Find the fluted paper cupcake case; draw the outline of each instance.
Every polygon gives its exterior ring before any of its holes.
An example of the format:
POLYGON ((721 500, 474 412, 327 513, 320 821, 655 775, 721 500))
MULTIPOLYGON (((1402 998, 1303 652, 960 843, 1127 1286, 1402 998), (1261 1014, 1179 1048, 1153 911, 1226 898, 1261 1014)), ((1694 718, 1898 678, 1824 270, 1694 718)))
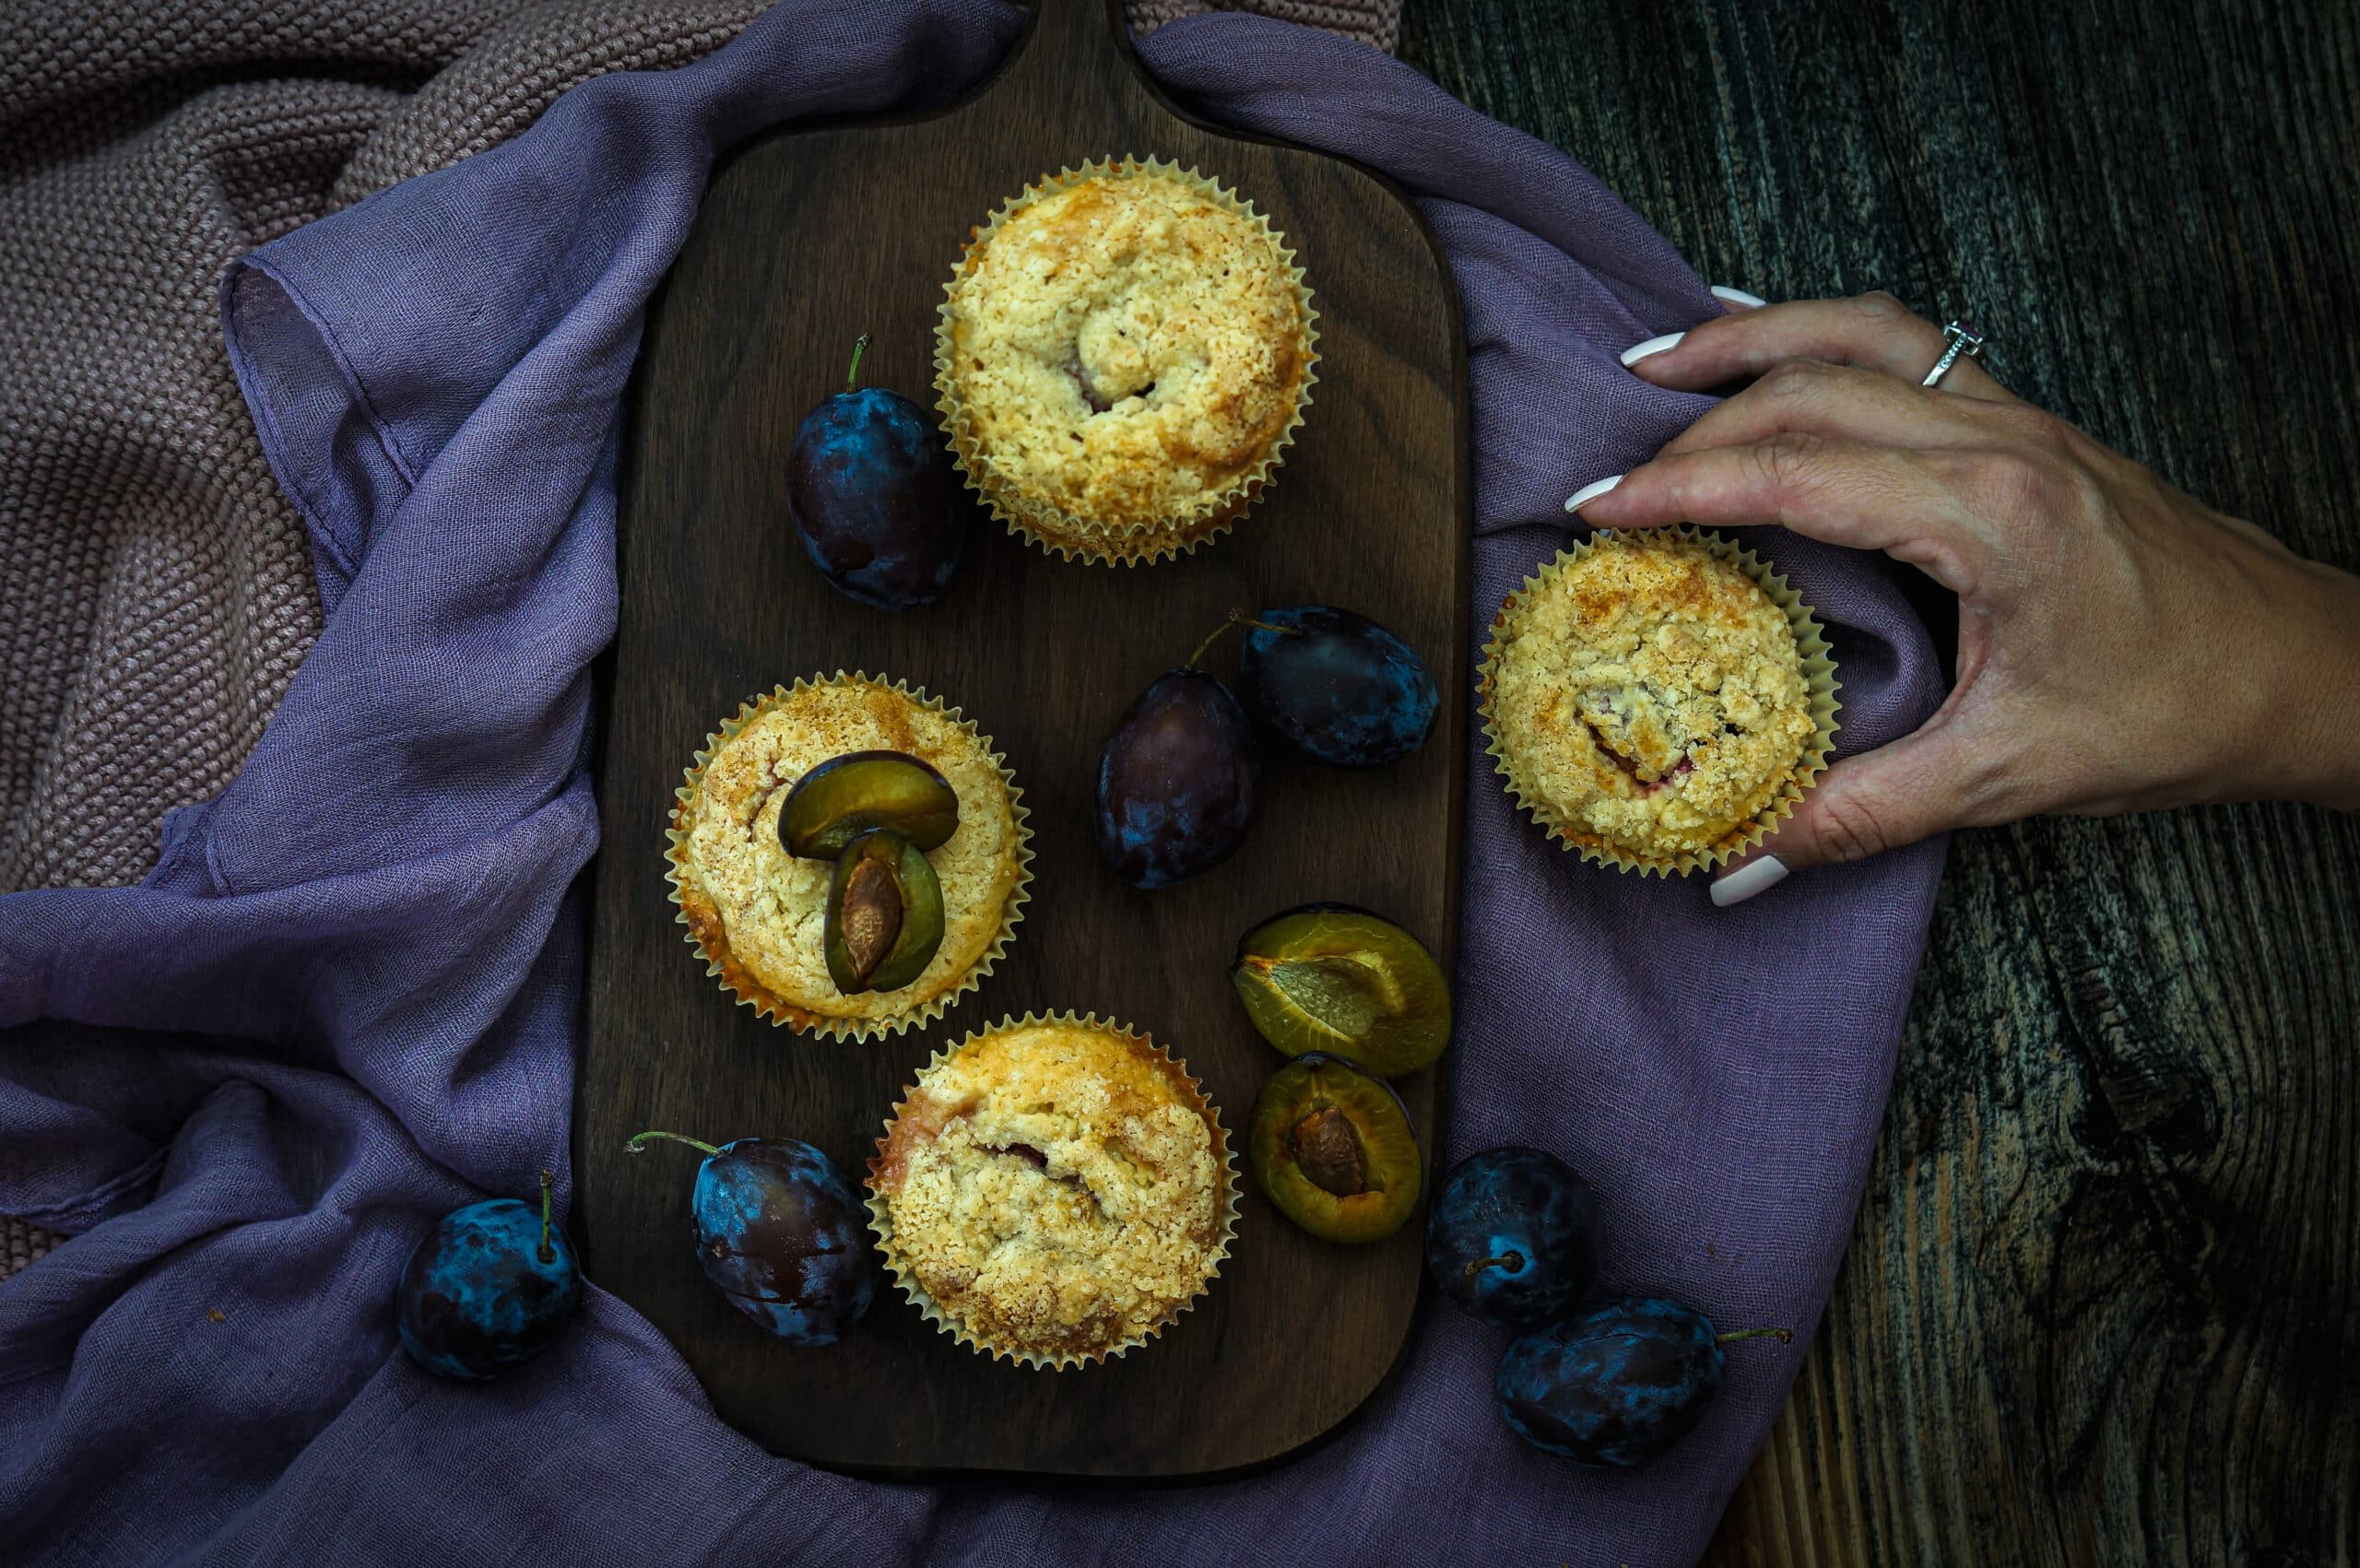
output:
POLYGON ((1717 867, 1758 844, 1788 817, 1826 768, 1837 725, 1839 682, 1823 629, 1784 577, 1752 552, 1714 533, 1682 525, 1649 533, 1666 534, 1696 544, 1746 574, 1788 618, 1804 675, 1814 731, 1776 796, 1740 828, 1710 847, 1660 859, 1641 858, 1599 843, 1581 842, 1551 817, 1547 803, 1519 777, 1500 739, 1492 711, 1493 684, 1504 629, 1519 602, 1591 552, 1599 543, 1622 538, 1618 531, 1603 529, 1559 554, 1506 597, 1493 622, 1480 671, 1478 695, 1487 747, 1508 794, 1553 840, 1590 862, 1669 878, 1717 867))
POLYGON ((1295 254, 1251 204, 1199 171, 1164 159, 1127 156, 1062 168, 1000 204, 965 246, 938 310, 935 388, 954 459, 968 487, 1009 531, 1068 560, 1130 566, 1150 564, 1188 552, 1227 532, 1272 483, 1309 406, 1317 376, 1318 311, 1295 254), (998 228, 1019 209, 1089 180, 1142 171, 1179 181, 1241 215, 1269 240, 1285 265, 1297 300, 1303 334, 1304 372, 1288 422, 1256 466, 1222 489, 1200 516, 1131 525, 1118 542, 1088 537, 1095 525, 1038 497, 1021 494, 1012 487, 988 483, 990 466, 974 441, 953 384, 951 343, 956 286, 998 228))
POLYGON ((1004 1359, 1035 1369, 1063 1370, 1103 1363, 1156 1338, 1209 1292, 1234 1240, 1239 1188, 1235 1157, 1218 1111, 1182 1061, 1147 1033, 1111 1019, 1064 1010, 1046 1015, 1030 1011, 1021 1018, 1008 1016, 947 1048, 938 1048, 917 1077, 920 1081, 964 1048, 995 1034, 1017 1029, 1057 1025, 1113 1032, 1150 1044, 1188 1090, 1212 1134, 1223 1186, 1222 1217, 1204 1277, 1194 1295, 1171 1306, 1162 1319, 1122 1342, 1100 1351, 1048 1353, 990 1342, 937 1303, 894 1250, 894 1224, 884 1195, 877 1189, 878 1173, 894 1129, 920 1085, 906 1085, 877 1141, 878 1153, 867 1161, 865 1186, 871 1224, 886 1269, 924 1319, 960 1343, 997 1360, 1004 1359))
POLYGON ((991 973, 1008 949, 1028 898, 1032 857, 1027 808, 1004 756, 960 711, 902 681, 839 670, 832 677, 806 677, 743 703, 738 713, 710 735, 685 773, 667 831, 667 883, 687 942, 707 961, 707 972, 725 992, 774 1024, 824 1038, 865 1040, 892 1035, 934 1022, 991 973), (884 690, 953 720, 988 754, 1002 778, 1018 836, 1018 876, 1004 902, 1000 926, 991 944, 954 984, 903 1010, 880 1018, 843 1018, 813 1012, 785 1000, 753 976, 730 953, 724 935, 709 945, 688 912, 686 822, 702 785, 703 770, 713 756, 749 725, 796 692, 823 686, 884 690))

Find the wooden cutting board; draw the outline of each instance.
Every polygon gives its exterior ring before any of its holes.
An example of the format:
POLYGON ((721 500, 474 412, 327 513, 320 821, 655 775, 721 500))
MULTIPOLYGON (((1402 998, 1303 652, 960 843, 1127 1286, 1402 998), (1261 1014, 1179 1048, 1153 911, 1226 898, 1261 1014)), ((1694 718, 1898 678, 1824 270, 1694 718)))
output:
MULTIPOLYGON (((1346 1249, 1297 1232, 1260 1197, 1241 1154, 1255 1092, 1282 1059, 1253 1032, 1225 975, 1236 938, 1268 914, 1317 898, 1379 910, 1452 960, 1469 685, 1464 357, 1456 300, 1440 253, 1406 201, 1363 170, 1326 156, 1219 133, 1183 116, 1148 84, 1106 0, 1047 0, 1009 64, 970 100, 932 118, 782 131, 749 145, 725 163, 651 315, 629 411, 620 510, 620 629, 606 682, 586 1049, 578 1078, 575 1223, 592 1279, 649 1316, 682 1351, 724 1417, 774 1451, 851 1470, 1204 1478, 1276 1460, 1331 1432, 1367 1399, 1403 1350, 1420 1294, 1422 1214, 1388 1243, 1346 1249), (900 615, 869 610, 837 594, 804 559, 788 521, 782 474, 798 421, 841 383, 853 337, 872 334, 864 376, 928 406, 936 307, 969 230, 1025 183, 1065 165, 1120 153, 1170 158, 1234 186, 1285 234, 1316 292, 1322 358, 1313 404, 1272 492, 1232 534, 1183 559, 1139 571, 1062 562, 979 518, 966 564, 943 602, 900 615), (1151 1032, 1201 1076, 1238 1149, 1242 1208, 1234 1253, 1208 1294, 1160 1338, 1103 1367, 1056 1373, 990 1362, 927 1326, 890 1283, 855 1334, 827 1349, 786 1348, 742 1319, 703 1280, 689 1239, 694 1156, 678 1149, 626 1157, 627 1137, 657 1126, 718 1142, 756 1134, 812 1141, 857 1179, 891 1106, 934 1049, 1006 1015, 1063 1008, 1110 1015, 1151 1032), (1036 879, 1009 958, 935 1028, 870 1043, 818 1043, 767 1024, 721 994, 684 939, 664 881, 664 825, 684 767, 722 717, 773 684, 837 668, 894 675, 955 703, 1004 749, 1032 809, 1036 879), (1097 750, 1129 702, 1235 607, 1319 602, 1359 609, 1398 631, 1434 666, 1446 703, 1430 744, 1394 769, 1348 774, 1273 758, 1252 835, 1231 861, 1189 883, 1150 894, 1124 888, 1096 855, 1090 821, 1097 750)), ((1430 1152, 1438 1093, 1432 1069, 1398 1083, 1430 1152)))

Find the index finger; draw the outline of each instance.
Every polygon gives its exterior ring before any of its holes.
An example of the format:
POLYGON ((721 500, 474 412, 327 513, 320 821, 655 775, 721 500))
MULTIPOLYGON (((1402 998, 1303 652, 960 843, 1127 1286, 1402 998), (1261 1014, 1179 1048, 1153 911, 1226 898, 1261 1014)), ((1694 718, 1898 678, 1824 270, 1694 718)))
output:
MULTIPOLYGON (((1793 301, 1729 313, 1691 328, 1669 347, 1626 361, 1634 373, 1656 384, 1678 390, 1700 391, 1765 374, 1779 364, 1797 360, 1811 360, 1874 371, 1919 384, 1948 347, 1943 331, 1909 311, 1890 294, 1873 293, 1851 299, 1793 301)), ((1974 360, 1961 357, 1939 383, 1940 391, 1988 401, 2017 400, 1974 360)))
POLYGON ((1599 527, 1634 528, 1693 523, 1705 526, 1781 525, 1807 536, 1850 548, 1880 550, 1917 566, 1955 591, 1966 592, 1982 536, 1979 525, 1918 454, 1790 433, 1752 445, 1718 447, 1662 456, 1630 471, 1613 487, 1583 501, 1578 515, 1599 527))

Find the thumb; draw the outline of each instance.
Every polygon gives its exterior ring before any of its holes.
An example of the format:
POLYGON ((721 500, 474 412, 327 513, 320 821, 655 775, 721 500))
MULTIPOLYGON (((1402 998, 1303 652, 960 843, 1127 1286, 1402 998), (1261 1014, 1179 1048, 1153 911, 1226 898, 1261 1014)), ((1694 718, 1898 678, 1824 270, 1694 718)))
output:
POLYGON ((1791 814, 1759 847, 1720 871, 1711 889, 1714 904, 1725 908, 1756 895, 1793 872, 1809 867, 1852 862, 1914 843, 1968 821, 1973 809, 1972 792, 1976 772, 1956 725, 1918 732, 1868 753, 1837 761, 1800 800, 1791 814))

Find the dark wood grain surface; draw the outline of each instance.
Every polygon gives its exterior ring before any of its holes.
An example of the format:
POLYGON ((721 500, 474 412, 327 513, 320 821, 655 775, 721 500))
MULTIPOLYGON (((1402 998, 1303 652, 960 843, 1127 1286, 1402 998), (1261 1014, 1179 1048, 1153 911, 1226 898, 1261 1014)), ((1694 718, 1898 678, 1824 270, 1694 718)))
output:
MULTIPOLYGON (((1421 1276, 1418 1219, 1386 1243, 1351 1249, 1316 1241, 1281 1220, 1240 1165, 1242 1208, 1233 1253, 1209 1293, 1158 1340, 1096 1370, 1035 1372, 962 1348, 890 1290, 857 1335, 826 1350, 790 1350, 752 1328, 704 1283, 689 1239, 690 1157, 627 1159, 624 1139, 653 1126, 711 1138, 799 1136, 858 1173, 891 1106, 935 1048, 1009 1013, 1093 1010, 1151 1032, 1200 1076, 1239 1149, 1257 1089, 1282 1059, 1253 1033, 1225 974, 1238 936, 1281 907, 1333 898, 1384 911, 1446 955, 1454 940, 1467 678, 1465 444, 1457 306, 1437 253, 1410 209, 1367 176, 1321 156, 1210 135, 1161 108, 1117 50, 1103 0, 1050 0, 1035 37, 983 96, 946 118, 774 136, 738 156, 719 176, 651 318, 627 438, 621 620, 609 688, 588 1036, 576 1122, 577 1228, 591 1272, 673 1338, 726 1417, 776 1450, 846 1468, 1127 1477, 1203 1474, 1262 1463, 1319 1438, 1363 1401, 1405 1344, 1421 1276), (979 519, 972 555, 941 604, 893 616, 838 595, 806 561, 788 526, 781 476, 802 415, 838 384, 854 334, 875 334, 864 375, 928 403, 937 306, 963 240, 994 206, 1048 169, 1123 152, 1166 157, 1233 183, 1287 236, 1317 296, 1321 383, 1275 487, 1231 535, 1179 560, 1138 570, 1063 562, 979 519), (935 1027, 863 1044, 803 1040, 728 1002, 682 940, 662 875, 663 825, 683 768, 719 720, 773 684, 838 666, 891 673, 959 705, 1007 753, 1032 814, 1035 882, 1010 956, 935 1027), (1237 606, 1346 604, 1393 627, 1434 663, 1448 701, 1432 742, 1404 764, 1360 774, 1272 765, 1252 835, 1231 862, 1181 887, 1147 895, 1123 887, 1095 852, 1090 812, 1099 746, 1134 698, 1237 606)), ((1432 1127, 1435 1074, 1400 1080, 1414 1118, 1432 1127)))
MULTIPOLYGON (((1784 1416, 1706 1560, 1715 1565, 2326 1564, 2360 1561, 2360 819, 2285 805, 2047 821, 1956 838, 1882 1142, 1836 1297, 1784 1416)), ((1408 0, 1402 53, 1477 108, 1546 137, 1597 170, 1712 278, 1777 300, 1887 288, 1932 317, 1971 313, 1994 332, 2004 380, 2195 493, 2345 569, 2360 568, 2360 9, 2349 4, 1853 0, 1523 3, 1513 0, 1408 0)))

